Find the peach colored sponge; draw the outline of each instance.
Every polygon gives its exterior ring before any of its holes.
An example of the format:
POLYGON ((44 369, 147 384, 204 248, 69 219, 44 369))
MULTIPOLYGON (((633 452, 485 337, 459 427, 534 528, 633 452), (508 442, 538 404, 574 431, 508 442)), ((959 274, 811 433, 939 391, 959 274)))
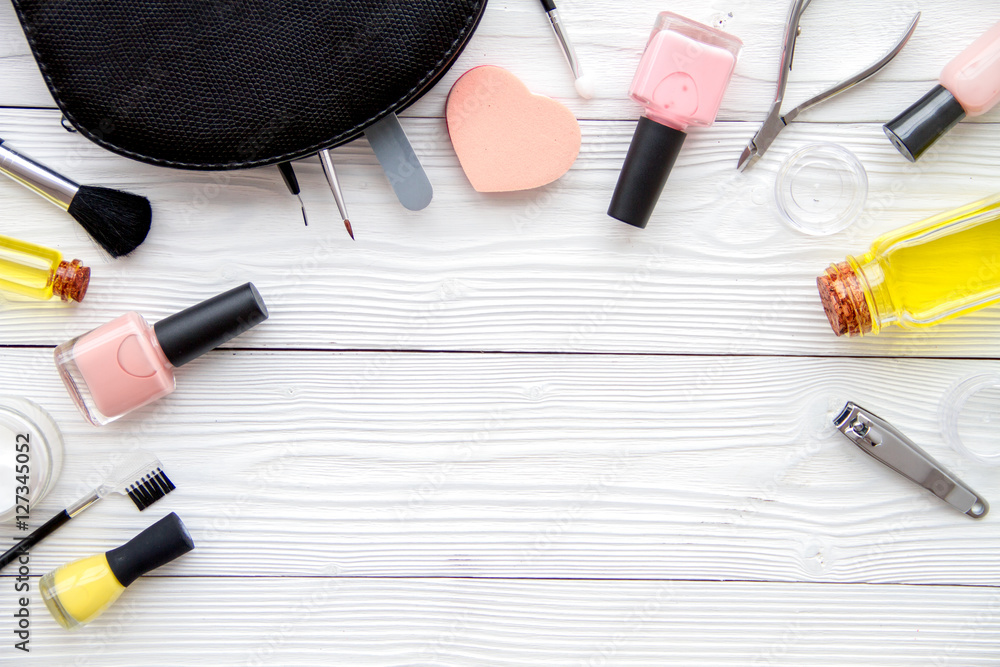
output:
POLYGON ((479 66, 465 73, 453 86, 447 102, 446 116, 449 133, 462 167, 474 188, 480 192, 499 192, 532 189, 552 182, 567 172, 578 156, 581 144, 580 126, 570 110, 551 98, 531 93, 519 79, 507 70, 494 66, 479 66))

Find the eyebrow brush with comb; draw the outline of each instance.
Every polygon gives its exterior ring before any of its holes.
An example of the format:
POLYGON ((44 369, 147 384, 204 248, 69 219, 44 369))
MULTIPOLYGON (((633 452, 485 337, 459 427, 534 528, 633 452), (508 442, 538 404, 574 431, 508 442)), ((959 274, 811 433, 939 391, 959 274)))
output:
POLYGON ((6 552, 0 558, 0 569, 5 566, 86 509, 101 499, 113 493, 129 496, 138 509, 142 511, 173 490, 175 486, 164 473, 160 462, 156 456, 146 450, 135 450, 126 456, 112 471, 99 486, 86 496, 53 517, 6 552))

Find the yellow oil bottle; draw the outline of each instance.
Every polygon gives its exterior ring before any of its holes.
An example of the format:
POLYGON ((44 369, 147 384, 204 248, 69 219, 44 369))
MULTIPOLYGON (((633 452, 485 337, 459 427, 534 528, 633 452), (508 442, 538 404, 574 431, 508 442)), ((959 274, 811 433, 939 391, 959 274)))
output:
POLYGON ((72 300, 80 302, 85 296, 90 276, 90 269, 81 265, 80 260, 66 262, 57 250, 8 237, 0 236, 0 289, 36 299, 48 299, 58 297, 65 301, 72 300))
POLYGON ((838 335, 877 334, 885 326, 894 324, 907 329, 918 329, 942 322, 1000 301, 1000 194, 892 231, 877 238, 867 253, 859 257, 848 256, 845 261, 831 265, 817 280, 821 300, 834 332, 838 335))

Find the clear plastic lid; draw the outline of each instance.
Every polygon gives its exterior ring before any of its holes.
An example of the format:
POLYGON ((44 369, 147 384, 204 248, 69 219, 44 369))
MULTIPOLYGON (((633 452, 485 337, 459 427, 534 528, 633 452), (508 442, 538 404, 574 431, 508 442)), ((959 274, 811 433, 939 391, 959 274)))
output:
POLYGON ((43 498, 53 486, 61 470, 63 459, 63 441, 60 431, 48 413, 35 403, 23 398, 0 396, 0 523, 12 521, 26 513, 32 514, 35 504, 43 498), (28 488, 28 494, 23 493, 23 486, 28 488))
POLYGON ((942 400, 940 413, 941 427, 948 442, 956 451, 984 464, 1000 465, 1000 373, 986 373, 965 378, 951 387, 942 400))
POLYGON ((775 202, 780 215, 793 228, 804 233, 817 236, 833 234, 846 228, 860 216, 867 198, 868 182, 866 171, 855 155, 841 146, 830 143, 809 144, 792 153, 780 167, 775 186, 775 202))

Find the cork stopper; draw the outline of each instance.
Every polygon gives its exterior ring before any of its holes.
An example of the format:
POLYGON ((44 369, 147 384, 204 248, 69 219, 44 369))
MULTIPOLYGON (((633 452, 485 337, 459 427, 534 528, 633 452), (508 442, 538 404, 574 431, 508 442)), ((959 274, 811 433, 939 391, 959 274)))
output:
POLYGON ((817 286, 824 309, 833 330, 838 335, 860 336, 869 333, 873 330, 872 314, 865 300, 862 286, 858 277, 848 262, 840 262, 827 268, 825 274, 817 278, 817 286))
POLYGON ((55 271, 53 279, 53 295, 58 296, 64 301, 73 300, 81 303, 84 298, 89 284, 91 272, 90 267, 83 267, 79 259, 75 259, 70 262, 62 261, 55 271))

